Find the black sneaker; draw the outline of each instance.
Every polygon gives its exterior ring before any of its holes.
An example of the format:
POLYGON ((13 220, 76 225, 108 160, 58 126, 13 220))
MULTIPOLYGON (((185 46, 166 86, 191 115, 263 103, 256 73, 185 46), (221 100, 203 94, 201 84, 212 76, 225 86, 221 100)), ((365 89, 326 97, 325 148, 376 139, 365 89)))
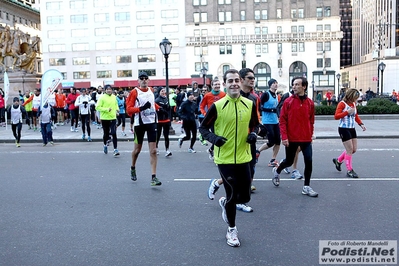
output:
POLYGON ((159 186, 163 184, 155 177, 153 178, 152 179, 150 184, 152 185, 150 186, 159 186))
POLYGON ((336 169, 339 171, 341 171, 341 168, 342 162, 339 162, 337 158, 333 158, 333 160, 332 160, 335 165, 336 169))
POLYGON ((353 178, 359 178, 359 177, 356 172, 355 173, 353 169, 347 172, 347 176, 353 178))
POLYGON ((136 173, 136 169, 131 169, 131 179, 132 181, 136 181, 137 179, 136 173))

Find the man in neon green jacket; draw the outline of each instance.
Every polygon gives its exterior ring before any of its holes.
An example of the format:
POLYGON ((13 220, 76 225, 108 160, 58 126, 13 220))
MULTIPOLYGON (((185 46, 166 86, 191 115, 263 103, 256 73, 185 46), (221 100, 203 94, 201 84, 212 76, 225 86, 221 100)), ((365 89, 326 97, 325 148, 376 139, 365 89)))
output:
POLYGON ((99 98, 96 105, 96 110, 100 112, 100 117, 102 125, 103 131, 103 142, 104 146, 103 150, 106 155, 108 152, 108 145, 110 141, 110 135, 112 135, 112 139, 114 150, 114 156, 119 156, 120 154, 117 148, 116 119, 118 112, 119 114, 119 109, 116 97, 112 92, 113 92, 111 85, 105 85, 105 91, 106 93, 99 98))
POLYGON ((228 224, 228 228, 226 236, 227 244, 234 247, 240 246, 237 234, 237 229, 235 224, 236 212, 236 204, 245 203, 250 202, 251 186, 251 179, 250 162, 252 159, 250 144, 256 142, 259 123, 256 107, 252 101, 240 95, 240 79, 239 72, 234 69, 230 69, 224 73, 223 80, 228 95, 211 105, 200 127, 200 132, 204 138, 215 145, 214 156, 214 161, 218 166, 220 174, 223 180, 226 196, 220 198, 219 203, 222 209, 222 216, 224 221, 228 224), (209 130, 214 126, 214 133, 209 130))

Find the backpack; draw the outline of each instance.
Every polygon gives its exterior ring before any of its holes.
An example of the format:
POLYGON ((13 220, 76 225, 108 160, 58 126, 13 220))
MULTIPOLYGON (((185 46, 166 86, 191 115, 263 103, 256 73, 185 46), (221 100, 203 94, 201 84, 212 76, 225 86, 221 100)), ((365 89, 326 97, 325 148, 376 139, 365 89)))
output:
POLYGON ((281 110, 284 102, 286 99, 290 97, 290 92, 285 93, 281 98, 280 101, 277 106, 276 108, 277 110, 277 115, 279 118, 281 110))

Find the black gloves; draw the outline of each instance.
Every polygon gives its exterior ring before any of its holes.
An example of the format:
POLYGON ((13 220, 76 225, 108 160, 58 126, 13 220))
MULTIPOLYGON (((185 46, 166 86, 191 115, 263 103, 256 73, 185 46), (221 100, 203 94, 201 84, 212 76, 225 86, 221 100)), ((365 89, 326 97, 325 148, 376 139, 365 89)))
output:
POLYGON ((217 145, 215 146, 220 147, 224 145, 227 140, 227 139, 221 136, 216 136, 214 145, 217 145))
POLYGON ((256 143, 257 139, 257 134, 254 132, 252 132, 248 135, 247 139, 247 143, 254 144, 256 143))
POLYGON ((151 106, 151 104, 148 100, 143 106, 139 107, 140 111, 143 111, 150 108, 151 106))

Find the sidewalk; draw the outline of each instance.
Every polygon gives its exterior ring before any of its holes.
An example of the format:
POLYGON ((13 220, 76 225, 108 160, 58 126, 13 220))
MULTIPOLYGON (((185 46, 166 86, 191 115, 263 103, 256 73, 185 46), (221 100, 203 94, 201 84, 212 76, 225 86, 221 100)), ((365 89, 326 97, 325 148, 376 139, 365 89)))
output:
MULTIPOLYGON (((367 129, 367 130, 363 132, 360 127, 356 127, 358 138, 399 138, 399 115, 361 115, 361 118, 367 129)), ((337 133, 338 121, 334 120, 332 116, 316 116, 315 128, 315 132, 317 139, 328 139, 339 138, 338 131, 337 133)), ((53 132, 53 137, 55 142, 81 142, 82 132, 79 126, 79 132, 70 132, 70 125, 65 125, 63 126, 58 126, 53 132)), ((21 143, 37 142, 41 143, 41 133, 38 131, 28 130, 28 126, 24 124, 22 130, 22 134, 21 143)), ((9 124, 6 131, 6 127, 0 127, 0 143, 14 143, 15 141, 9 124)), ((96 126, 91 125, 91 135, 93 142, 102 142, 102 129, 97 129, 96 126)), ((126 137, 121 136, 119 129, 118 132, 118 141, 133 141, 133 134, 129 133, 130 125, 128 122, 126 125, 126 137)), ((181 130, 181 124, 175 123, 171 123, 175 131, 175 135, 169 136, 173 140, 177 140, 182 135, 181 130)))

